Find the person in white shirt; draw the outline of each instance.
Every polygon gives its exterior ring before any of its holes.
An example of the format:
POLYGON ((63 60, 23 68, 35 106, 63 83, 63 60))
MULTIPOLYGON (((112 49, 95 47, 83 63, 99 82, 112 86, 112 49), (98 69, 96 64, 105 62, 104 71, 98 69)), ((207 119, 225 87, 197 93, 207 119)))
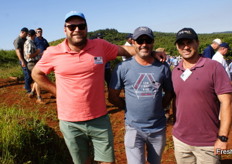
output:
POLYGON ((227 54, 228 50, 230 50, 229 44, 224 42, 220 44, 219 47, 218 51, 216 52, 212 59, 213 60, 215 60, 222 64, 226 71, 230 79, 231 79, 230 73, 229 71, 229 67, 225 59, 224 60, 224 56, 227 54))
MULTIPOLYGON (((132 46, 132 35, 134 34, 129 33, 126 37, 126 43, 123 45, 128 46, 132 46)), ((122 60, 124 61, 127 60, 126 56, 122 56, 122 60)))
POLYGON ((229 70, 231 78, 231 82, 232 80, 232 61, 231 59, 229 66, 229 70))

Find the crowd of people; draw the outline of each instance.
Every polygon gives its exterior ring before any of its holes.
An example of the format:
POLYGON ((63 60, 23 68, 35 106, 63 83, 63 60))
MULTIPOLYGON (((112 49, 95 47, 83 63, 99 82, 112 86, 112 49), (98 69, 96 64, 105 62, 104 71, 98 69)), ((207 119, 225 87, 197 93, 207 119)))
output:
POLYGON ((160 164, 166 141, 166 124, 165 109, 173 102, 172 108, 175 118, 173 129, 173 138, 176 162, 180 164, 191 163, 210 163, 215 164, 220 163, 220 155, 222 151, 227 149, 231 123, 232 87, 230 76, 226 71, 232 70, 231 66, 225 65, 223 58, 230 48, 228 43, 222 42, 217 37, 207 49, 202 55, 198 52, 199 44, 198 34, 191 28, 184 28, 178 31, 176 35, 175 45, 180 57, 166 57, 164 48, 153 51, 155 40, 153 32, 149 27, 142 26, 135 29, 133 33, 127 36, 127 44, 119 46, 106 41, 102 38, 88 39, 87 34, 87 21, 83 13, 71 11, 65 15, 64 24, 65 40, 56 46, 49 46, 46 40, 42 36, 42 29, 30 30, 23 28, 19 36, 14 42, 16 52, 23 70, 25 81, 25 88, 30 98, 36 90, 38 103, 42 97, 36 89, 41 87, 56 96, 59 125, 74 164, 87 164, 91 162, 89 149, 93 149, 93 160, 103 164, 113 164, 115 161, 112 129, 105 102, 105 65, 118 56, 124 56, 125 60, 118 64, 113 71, 110 81, 107 85, 109 90, 109 101, 116 106, 125 111, 125 133, 124 142, 128 164, 143 164, 147 161, 151 164, 160 164), (55 73, 56 79, 54 84, 47 76, 51 72, 55 73), (206 51, 217 53, 208 57, 206 51), (125 98, 119 96, 123 89, 125 93, 125 98), (35 89, 31 88, 32 81, 34 81, 35 89), (172 65, 172 72, 169 65, 172 65))
POLYGON ((46 50, 49 45, 49 44, 46 39, 42 36, 42 32, 43 32, 42 28, 37 28, 36 30, 32 29, 28 30, 28 28, 24 27, 23 27, 20 32, 19 36, 13 42, 17 56, 19 60, 19 62, 22 68, 24 77, 25 85, 24 87, 27 93, 29 98, 33 98, 36 94, 37 99, 36 102, 40 104, 45 104, 41 96, 41 89, 39 85, 35 82, 34 83, 31 74, 32 70, 37 62, 39 61, 43 54, 44 50, 46 50))

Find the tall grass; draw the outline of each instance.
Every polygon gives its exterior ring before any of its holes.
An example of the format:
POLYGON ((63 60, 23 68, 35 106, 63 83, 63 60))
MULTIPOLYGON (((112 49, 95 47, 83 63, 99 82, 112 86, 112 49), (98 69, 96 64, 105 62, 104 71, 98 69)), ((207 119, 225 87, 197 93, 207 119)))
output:
MULTIPOLYGON (((20 105, 16 106, 7 105, 0 101, 0 164, 24 164, 28 163, 37 164, 56 164, 71 163, 70 160, 71 159, 66 146, 64 142, 64 139, 59 136, 56 131, 48 126, 45 119, 51 117, 49 112, 41 118, 41 114, 37 110, 29 111, 20 107, 20 105)), ((19 78, 23 78, 22 70, 18 62, 18 59, 14 50, 8 51, 0 50, 0 78, 7 78, 11 76, 14 76, 19 78)))
POLYGON ((14 50, 4 51, 5 50, 0 50, 0 78, 9 78, 7 77, 12 76, 16 77, 21 78, 23 77, 22 70, 19 64, 18 59, 14 50))
POLYGON ((0 130, 1 128, 0 137, 0 164, 19 164, 23 163, 48 164, 59 164, 67 163, 67 159, 70 159, 69 154, 64 143, 63 139, 58 136, 54 130, 47 126, 44 119, 39 118, 39 113, 35 111, 28 112, 22 109, 18 109, 17 107, 7 107, 1 104, 0 105, 0 130))

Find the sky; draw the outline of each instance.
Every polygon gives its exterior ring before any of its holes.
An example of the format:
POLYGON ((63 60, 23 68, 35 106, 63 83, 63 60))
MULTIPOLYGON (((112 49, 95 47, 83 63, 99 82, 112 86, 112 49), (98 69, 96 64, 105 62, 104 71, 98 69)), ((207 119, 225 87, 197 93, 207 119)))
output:
POLYGON ((176 32, 185 27, 191 27, 198 33, 207 33, 228 31, 232 31, 232 23, 231 19, 232 13, 232 0, 152 0, 2 0, 0 3, 0 50, 10 50, 14 49, 13 42, 15 38, 19 35, 21 28, 26 27, 29 29, 35 29, 39 27, 43 28, 43 35, 49 42, 66 37, 65 36, 64 31, 64 15, 70 11, 76 11, 84 13, 87 21, 89 32, 107 28, 114 29, 124 33, 133 33, 134 29, 140 26, 146 26, 150 28, 154 31, 165 32, 176 32))

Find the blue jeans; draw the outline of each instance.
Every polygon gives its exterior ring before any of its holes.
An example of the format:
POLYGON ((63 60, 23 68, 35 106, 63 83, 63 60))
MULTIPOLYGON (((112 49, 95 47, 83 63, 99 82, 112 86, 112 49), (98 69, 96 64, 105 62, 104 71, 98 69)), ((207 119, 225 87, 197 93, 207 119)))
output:
POLYGON ((20 64, 21 66, 23 71, 24 79, 25 86, 23 87, 26 89, 27 93, 31 92, 31 84, 33 81, 31 76, 31 72, 29 71, 27 67, 22 67, 21 62, 20 64))
POLYGON ((147 154, 147 161, 151 164, 160 164, 163 151, 165 146, 166 140, 166 129, 164 129, 158 132, 154 133, 148 133, 142 132, 134 128, 127 125, 126 126, 126 131, 124 141, 126 151, 127 163, 130 164, 145 164, 146 158, 145 159, 145 154, 147 154), (147 153, 145 153, 145 152, 145 147, 147 151, 147 153))

